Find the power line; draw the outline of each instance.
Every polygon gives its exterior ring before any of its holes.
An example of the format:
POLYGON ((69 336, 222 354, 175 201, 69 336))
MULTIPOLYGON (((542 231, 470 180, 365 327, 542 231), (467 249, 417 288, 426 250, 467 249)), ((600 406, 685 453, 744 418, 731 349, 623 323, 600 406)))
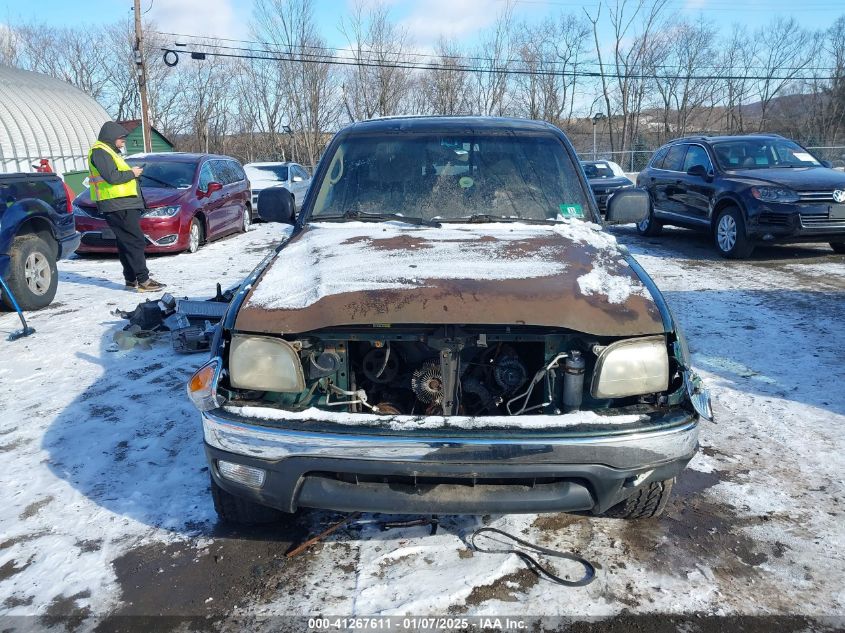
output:
MULTIPOLYGON (((358 67, 398 69, 510 75, 554 76, 621 79, 644 79, 663 80, 670 79, 740 81, 807 81, 821 79, 817 76, 729 75, 720 74, 706 75, 697 75, 691 74, 674 76, 635 72, 626 74, 609 72, 566 70, 561 71, 517 69, 506 67, 483 67, 459 65, 449 65, 402 62, 364 61, 325 55, 316 55, 312 57, 304 57, 291 54, 281 56, 277 53, 270 55, 251 55, 179 49, 160 48, 167 55, 182 53, 191 55, 194 59, 203 59, 208 56, 237 59, 335 65, 358 67)), ((797 67, 796 71, 803 70, 797 67)))
MULTIPOLYGON (((276 45, 261 41, 225 38, 218 38, 189 34, 155 31, 159 35, 205 40, 207 41, 193 44, 228 50, 242 51, 255 54, 277 55, 282 54, 293 55, 295 49, 302 49, 297 55, 307 55, 306 50, 327 51, 335 54, 315 55, 329 59, 349 59, 337 53, 365 53, 385 57, 416 57, 432 60, 448 59, 452 60, 502 64, 528 64, 526 60, 518 58, 497 59, 489 57, 429 54, 410 51, 388 51, 376 49, 357 49, 300 44, 294 45, 276 45), (215 40, 266 46, 275 48, 258 49, 250 47, 229 46, 215 43, 215 40)), ((574 63, 555 60, 530 60, 534 63, 545 68, 557 66, 571 66, 600 68, 598 63, 589 61, 574 63)), ((780 66, 781 71, 814 71, 832 73, 838 68, 815 66, 780 66)), ((738 68, 712 64, 701 64, 696 66, 701 69, 726 70, 732 72, 738 68)), ((684 70, 683 66, 668 64, 648 64, 647 69, 669 69, 684 70)), ((743 70, 766 70, 766 66, 744 65, 743 70)), ((445 71, 455 68, 434 61, 427 63, 442 66, 445 71)), ((187 46, 176 42, 177 47, 187 46)), ((560 74, 556 71, 548 71, 552 74, 560 74)), ((638 64, 631 68, 641 68, 638 64)), ((668 78, 661 74, 658 78, 668 78)))

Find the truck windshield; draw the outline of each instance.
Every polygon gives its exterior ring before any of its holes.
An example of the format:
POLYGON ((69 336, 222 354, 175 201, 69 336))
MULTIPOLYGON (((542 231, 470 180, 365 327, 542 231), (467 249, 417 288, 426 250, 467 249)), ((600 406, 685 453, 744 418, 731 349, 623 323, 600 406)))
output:
POLYGON ((397 215, 424 220, 449 221, 474 220, 491 221, 519 219, 549 221, 567 218, 594 219, 575 164, 558 138, 551 135, 517 134, 506 135, 469 134, 454 136, 421 134, 352 136, 342 141, 328 159, 328 167, 317 191, 312 217, 316 221, 321 219, 386 215, 397 215))

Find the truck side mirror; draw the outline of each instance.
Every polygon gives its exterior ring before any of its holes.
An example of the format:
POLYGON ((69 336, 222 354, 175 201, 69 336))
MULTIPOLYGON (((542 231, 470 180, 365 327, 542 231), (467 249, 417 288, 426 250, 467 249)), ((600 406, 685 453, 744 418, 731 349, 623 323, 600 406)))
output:
POLYGON ((617 191, 609 198, 605 221, 610 224, 620 224, 639 223, 648 217, 650 202, 648 193, 640 189, 630 188, 617 191))
POLYGON ((258 216, 263 220, 270 222, 274 222, 288 224, 294 224, 294 207, 292 195, 287 189, 281 186, 276 186, 263 189, 259 194, 257 202, 258 210, 258 216))

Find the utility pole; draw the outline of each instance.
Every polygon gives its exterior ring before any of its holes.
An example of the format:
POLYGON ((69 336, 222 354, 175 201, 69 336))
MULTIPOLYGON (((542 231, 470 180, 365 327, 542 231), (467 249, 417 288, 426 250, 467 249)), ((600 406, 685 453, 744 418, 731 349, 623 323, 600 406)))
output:
POLYGON ((143 51, 143 39, 140 0, 134 0, 135 49, 134 49, 136 69, 141 101, 141 117, 144 152, 151 152, 151 128, 149 114, 146 80, 146 72, 143 51))

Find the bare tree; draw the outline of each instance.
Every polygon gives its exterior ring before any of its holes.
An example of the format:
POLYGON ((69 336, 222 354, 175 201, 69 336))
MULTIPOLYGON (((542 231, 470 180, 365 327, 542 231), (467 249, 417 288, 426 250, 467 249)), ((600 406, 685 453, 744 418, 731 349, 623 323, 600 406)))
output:
POLYGON ((769 107, 773 99, 778 95, 810 66, 818 50, 818 39, 810 32, 800 27, 795 19, 778 17, 768 25, 758 30, 755 37, 759 42, 757 60, 759 71, 763 77, 756 85, 756 93, 759 99, 761 113, 758 124, 758 130, 763 130, 767 124, 769 107))
POLYGON ((439 115, 449 115, 464 114, 470 112, 470 107, 467 97, 467 83, 469 78, 466 72, 461 69, 461 51, 457 44, 441 36, 437 42, 433 64, 437 68, 424 71, 420 78, 420 92, 424 100, 420 111, 428 112, 439 115))
POLYGON ((559 126, 573 115, 579 63, 583 63, 586 52, 586 40, 590 33, 589 26, 583 18, 561 13, 557 19, 548 18, 536 26, 523 25, 516 46, 520 71, 529 73, 517 75, 514 80, 515 99, 522 114, 534 119, 542 119, 559 126))
POLYGON ((257 127, 269 136, 273 149, 278 150, 286 139, 282 130, 285 120, 290 127, 295 152, 301 145, 299 160, 310 165, 316 164, 324 145, 325 134, 336 127, 339 114, 339 78, 335 67, 328 63, 330 59, 325 42, 318 34, 314 18, 314 5, 312 0, 257 0, 252 31, 276 52, 278 61, 274 63, 262 61, 253 65, 251 74, 260 74, 258 85, 267 85, 263 95, 254 96, 258 104, 257 127))
POLYGON ((376 116, 385 116, 399 113, 409 95, 413 82, 408 51, 408 33, 391 22, 387 4, 378 3, 367 9, 362 1, 358 0, 350 17, 341 20, 340 29, 347 41, 351 50, 351 60, 354 64, 347 73, 345 84, 345 94, 349 111, 355 119, 367 119, 376 116))
POLYGON ((728 133, 742 133, 746 130, 744 106, 750 98, 753 88, 753 82, 749 77, 749 69, 754 65, 759 45, 758 41, 750 34, 745 26, 734 24, 730 35, 721 47, 722 51, 717 60, 723 78, 721 82, 722 101, 724 109, 724 118, 723 129, 728 133))
POLYGON ((708 129, 714 108, 714 94, 716 87, 715 70, 710 70, 710 61, 715 58, 716 29, 713 25, 703 20, 691 22, 680 20, 666 26, 653 40, 654 46, 650 71, 654 73, 654 83, 661 113, 661 140, 684 135, 694 129, 708 129))
POLYGON ((513 4, 508 3, 498 16, 493 26, 482 35, 480 45, 475 48, 471 61, 478 71, 472 74, 471 87, 473 98, 473 111, 477 114, 492 116, 505 114, 508 106, 507 98, 509 79, 508 72, 512 65, 512 61, 515 54, 512 34, 513 4))
POLYGON ((605 114, 608 118, 611 150, 625 150, 632 146, 639 126, 639 119, 647 84, 644 78, 644 69, 653 65, 654 41, 667 0, 656 0, 650 4, 643 0, 615 0, 614 5, 607 2, 597 8, 595 15, 587 14, 592 26, 594 42, 601 83, 601 93, 605 107, 605 114), (612 33, 613 50, 610 59, 605 59, 599 28, 602 7, 606 9, 612 33), (618 130, 614 123, 615 119, 619 121, 618 130))

